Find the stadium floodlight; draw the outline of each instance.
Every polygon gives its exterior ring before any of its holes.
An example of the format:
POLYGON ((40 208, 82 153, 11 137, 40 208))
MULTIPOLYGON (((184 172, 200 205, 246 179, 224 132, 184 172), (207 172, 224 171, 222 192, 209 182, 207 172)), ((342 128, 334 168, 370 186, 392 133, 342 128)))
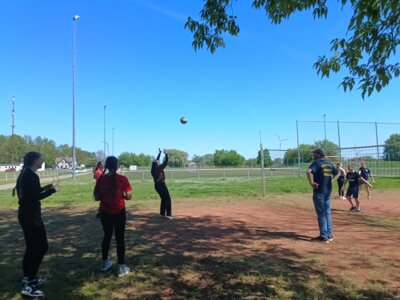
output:
POLYGON ((106 110, 108 107, 108 105, 104 105, 104 160, 105 160, 107 155, 106 154, 106 147, 107 143, 106 138, 106 110))
POLYGON ((72 55, 72 88, 72 141, 72 175, 73 180, 75 180, 76 159, 75 128, 75 80, 76 58, 76 22, 74 22, 80 18, 80 16, 78 15, 74 15, 72 21, 73 44, 72 55))

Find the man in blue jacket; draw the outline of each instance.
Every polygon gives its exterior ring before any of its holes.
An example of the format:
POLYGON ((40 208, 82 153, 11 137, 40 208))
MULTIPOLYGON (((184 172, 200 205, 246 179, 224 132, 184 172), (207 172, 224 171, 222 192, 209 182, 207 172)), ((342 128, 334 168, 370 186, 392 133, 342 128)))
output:
POLYGON ((324 151, 320 149, 317 149, 312 152, 314 157, 314 162, 309 167, 306 173, 310 185, 313 189, 313 202, 317 216, 320 234, 316 237, 311 239, 313 241, 329 243, 329 242, 333 241, 332 228, 332 223, 330 205, 332 187, 332 183, 338 179, 339 173, 332 163, 326 160, 325 157, 324 151))

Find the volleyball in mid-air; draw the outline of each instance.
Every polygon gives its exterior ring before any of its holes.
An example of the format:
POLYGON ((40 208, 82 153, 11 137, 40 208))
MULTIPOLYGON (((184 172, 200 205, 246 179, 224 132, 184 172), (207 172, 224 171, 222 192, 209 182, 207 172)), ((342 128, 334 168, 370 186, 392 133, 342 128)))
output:
POLYGON ((188 118, 182 117, 180 119, 181 124, 186 124, 188 120, 186 119, 188 118))

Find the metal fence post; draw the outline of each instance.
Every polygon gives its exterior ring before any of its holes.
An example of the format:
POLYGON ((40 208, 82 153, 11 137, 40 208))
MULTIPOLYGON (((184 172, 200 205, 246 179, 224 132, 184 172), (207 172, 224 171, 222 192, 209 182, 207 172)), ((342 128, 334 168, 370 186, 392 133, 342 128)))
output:
POLYGON ((296 120, 296 125, 297 139, 297 143, 298 159, 298 166, 299 170, 298 175, 300 177, 301 170, 300 157, 299 141, 299 133, 298 124, 298 120, 296 120))

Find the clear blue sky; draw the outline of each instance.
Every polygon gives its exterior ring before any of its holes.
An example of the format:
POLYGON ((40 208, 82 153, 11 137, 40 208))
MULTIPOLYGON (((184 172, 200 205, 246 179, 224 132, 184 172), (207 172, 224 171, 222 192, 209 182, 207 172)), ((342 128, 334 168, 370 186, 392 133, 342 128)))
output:
MULTIPOLYGON (((218 149, 236 150, 247 158, 255 157, 259 148, 259 130, 266 148, 279 148, 279 137, 284 140, 281 148, 296 147, 296 120, 309 120, 322 121, 325 113, 327 121, 399 122, 400 80, 393 80, 388 88, 363 101, 358 90, 346 94, 338 87, 343 74, 335 75, 328 79, 320 79, 312 67, 318 56, 329 53, 331 39, 345 35, 349 12, 334 6, 326 20, 314 20, 310 12, 295 15, 278 26, 270 24, 262 12, 251 9, 249 1, 239 1, 234 8, 241 30, 238 38, 226 37, 227 48, 218 50, 213 56, 206 50, 194 51, 191 45, 193 35, 183 27, 187 16, 197 16, 204 2, 200 0, 185 1, 139 0, 99 1, 2 0, 0 24, 0 134, 11 135, 11 97, 16 97, 16 133, 20 135, 41 136, 54 140, 58 144, 72 144, 72 16, 77 14, 82 17, 77 21, 76 118, 76 146, 93 152, 103 149, 103 106, 109 105, 106 114, 107 139, 111 155, 112 127, 115 127, 115 155, 125 151, 155 155, 158 147, 180 149, 189 153, 189 157, 211 153, 218 149), (185 126, 178 123, 181 116, 187 117, 189 121, 185 126)), ((342 124, 342 146, 374 145, 375 141, 375 125, 360 125, 342 124)), ((310 143, 324 139, 323 123, 300 123, 300 143, 310 143)), ((379 142, 383 143, 390 133, 400 133, 400 125, 379 126, 379 142)), ((327 138, 337 143, 336 123, 327 123, 327 138)))

